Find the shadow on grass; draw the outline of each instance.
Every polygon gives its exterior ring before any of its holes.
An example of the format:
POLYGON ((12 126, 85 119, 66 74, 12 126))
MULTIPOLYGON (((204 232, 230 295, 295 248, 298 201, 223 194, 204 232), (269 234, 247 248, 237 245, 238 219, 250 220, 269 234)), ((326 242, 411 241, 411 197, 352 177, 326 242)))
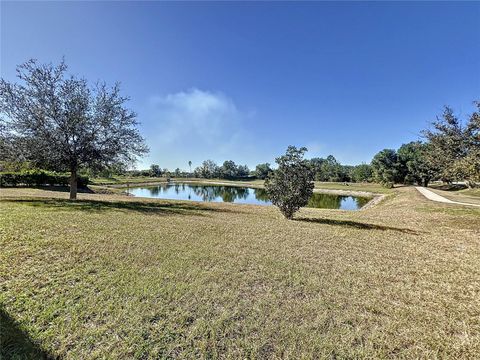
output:
POLYGON ((90 200, 79 200, 73 201, 65 199, 6 199, 1 201, 26 204, 31 206, 62 210, 97 212, 112 210, 131 211, 145 214, 166 215, 185 215, 204 216, 206 212, 223 212, 236 213, 238 212, 230 209, 203 206, 199 204, 193 204, 146 201, 112 201, 90 200))
POLYGON ((402 233, 416 235, 418 235, 422 232, 406 228, 400 228, 381 225, 365 223, 347 220, 326 219, 320 218, 295 218, 294 221, 300 221, 307 222, 337 226, 341 226, 367 230, 397 231, 402 233))
POLYGON ((57 358, 47 353, 34 343, 27 333, 21 330, 17 323, 2 309, 0 309, 0 359, 55 359, 57 358))

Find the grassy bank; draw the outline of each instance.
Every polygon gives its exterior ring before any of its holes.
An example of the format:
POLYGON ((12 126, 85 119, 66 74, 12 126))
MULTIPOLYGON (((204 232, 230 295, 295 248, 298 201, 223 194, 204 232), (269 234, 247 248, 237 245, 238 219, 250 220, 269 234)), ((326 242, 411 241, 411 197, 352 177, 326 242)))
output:
POLYGON ((114 176, 109 178, 91 178, 89 182, 93 185, 118 185, 137 184, 148 183, 161 182, 165 182, 167 178, 149 177, 140 177, 118 176, 114 176))
POLYGON ((430 187, 432 191, 444 197, 453 201, 475 204, 480 204, 480 188, 468 188, 463 185, 433 184, 430 187))
POLYGON ((412 188, 398 188, 397 194, 373 208, 358 212, 312 209, 303 209, 293 221, 285 221, 274 207, 244 205, 144 200, 110 195, 80 194, 78 202, 68 202, 66 193, 27 189, 0 189, 0 314, 3 356, 33 354, 70 358, 249 358, 301 358, 322 357, 359 358, 414 357, 433 358, 474 358, 480 351, 480 210, 430 202, 412 188))
POLYGON ((315 189, 339 190, 350 191, 358 191, 375 193, 380 194, 391 194, 395 192, 395 190, 386 188, 379 184, 375 183, 353 183, 331 182, 321 182, 315 181, 315 189))
POLYGON ((444 197, 453 201, 467 203, 476 204, 480 204, 480 191, 477 191, 477 189, 469 189, 457 191, 447 191, 435 189, 430 189, 434 192, 444 197))

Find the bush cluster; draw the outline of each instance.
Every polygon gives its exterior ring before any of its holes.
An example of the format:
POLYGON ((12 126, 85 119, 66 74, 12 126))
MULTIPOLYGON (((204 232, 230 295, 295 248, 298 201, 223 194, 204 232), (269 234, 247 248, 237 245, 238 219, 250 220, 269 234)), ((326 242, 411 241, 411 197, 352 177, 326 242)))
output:
MULTIPOLYGON (((0 187, 30 186, 52 185, 64 186, 68 186, 70 181, 70 174, 52 172, 41 170, 26 170, 28 171, 14 172, 0 172, 0 187)), ((82 176, 78 176, 78 187, 85 187, 89 181, 88 177, 82 176)))

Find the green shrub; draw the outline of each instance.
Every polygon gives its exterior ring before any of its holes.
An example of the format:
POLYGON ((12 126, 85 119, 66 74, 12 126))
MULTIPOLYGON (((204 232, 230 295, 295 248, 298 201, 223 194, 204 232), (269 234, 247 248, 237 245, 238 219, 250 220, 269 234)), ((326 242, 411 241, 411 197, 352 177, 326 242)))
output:
POLYGON ((266 192, 274 205, 278 207, 286 219, 292 219, 295 212, 299 210, 301 207, 306 206, 313 193, 314 183, 313 184, 314 176, 309 160, 304 159, 304 153, 308 150, 304 147, 298 149, 293 146, 289 146, 285 155, 279 157, 275 160, 279 167, 269 174, 265 183, 266 192))
MULTIPOLYGON (((61 186, 68 186, 70 181, 70 174, 52 172, 41 170, 28 170, 20 172, 4 172, 0 173, 0 187, 30 186, 54 185, 61 186)), ((78 176, 78 187, 86 187, 89 181, 88 177, 82 176, 78 176)))

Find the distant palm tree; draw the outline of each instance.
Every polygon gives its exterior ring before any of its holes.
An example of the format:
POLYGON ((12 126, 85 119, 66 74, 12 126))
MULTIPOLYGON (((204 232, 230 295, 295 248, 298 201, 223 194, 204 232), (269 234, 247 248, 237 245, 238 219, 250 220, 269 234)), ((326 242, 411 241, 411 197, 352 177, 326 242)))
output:
POLYGON ((190 174, 192 171, 191 169, 192 161, 188 161, 188 163, 190 170, 190 174))

